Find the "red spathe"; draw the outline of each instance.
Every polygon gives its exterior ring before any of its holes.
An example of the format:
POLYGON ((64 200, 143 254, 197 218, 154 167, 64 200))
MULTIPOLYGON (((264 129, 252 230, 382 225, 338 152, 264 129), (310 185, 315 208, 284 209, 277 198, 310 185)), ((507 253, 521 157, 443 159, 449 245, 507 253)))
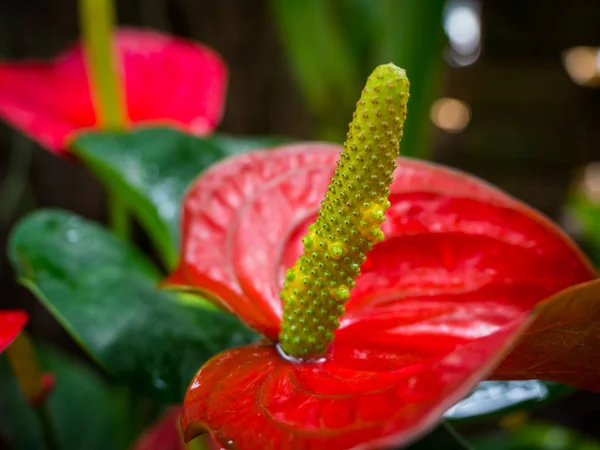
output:
POLYGON ((185 397, 182 424, 187 439, 208 430, 217 446, 241 449, 354 449, 406 444, 431 428, 441 417, 443 412, 493 371, 528 325, 536 305, 565 288, 594 279, 594 271, 578 249, 555 225, 531 208, 474 177, 430 163, 400 158, 391 189, 390 206, 383 228, 386 238, 368 254, 329 352, 319 361, 297 364, 282 357, 275 347, 282 311, 279 293, 285 272, 302 252, 301 239, 315 216, 338 158, 340 146, 308 142, 239 156, 216 165, 199 177, 186 196, 183 219, 183 240, 180 264, 165 284, 208 293, 218 305, 230 311, 265 337, 265 343, 234 349, 215 356, 197 373, 185 397))
MULTIPOLYGON (((152 31, 125 28, 118 30, 114 39, 117 48, 119 76, 123 84, 126 100, 129 125, 165 125, 174 126, 198 135, 210 133, 220 121, 223 112, 227 79, 227 69, 217 52, 197 43, 152 31)), ((0 63, 0 117, 51 151, 58 153, 65 152, 69 141, 77 132, 97 130, 98 122, 93 107, 89 81, 86 71, 81 44, 78 43, 52 61, 46 62, 33 61, 27 62, 0 63)))
POLYGON ((4 351, 20 333, 27 323, 29 319, 27 313, 21 310, 4 310, 0 312, 0 353, 4 351))

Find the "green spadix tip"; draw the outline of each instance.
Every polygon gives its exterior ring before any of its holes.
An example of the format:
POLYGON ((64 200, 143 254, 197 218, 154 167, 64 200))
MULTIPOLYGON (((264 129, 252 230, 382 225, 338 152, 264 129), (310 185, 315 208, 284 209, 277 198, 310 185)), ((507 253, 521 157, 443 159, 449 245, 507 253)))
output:
POLYGON ((409 82, 404 70, 390 63, 377 67, 369 77, 356 107, 344 147, 315 222, 309 228, 309 232, 303 239, 304 253, 287 272, 281 295, 284 307, 280 344, 282 350, 290 356, 307 359, 317 357, 325 353, 333 338, 355 282, 368 251, 385 237, 381 229, 389 203, 388 198, 406 114, 409 95, 409 82))

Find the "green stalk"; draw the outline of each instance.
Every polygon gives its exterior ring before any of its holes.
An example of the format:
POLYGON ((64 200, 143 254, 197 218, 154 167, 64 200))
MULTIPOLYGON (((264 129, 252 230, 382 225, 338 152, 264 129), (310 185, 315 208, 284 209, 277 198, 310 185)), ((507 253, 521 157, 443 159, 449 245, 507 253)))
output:
POLYGON ((5 352, 12 373, 18 385, 20 390, 37 417, 48 450, 59 450, 60 446, 55 427, 47 408, 46 397, 48 393, 43 381, 43 373, 36 352, 34 345, 30 337, 25 332, 21 332, 8 347, 5 352))
POLYGON ((47 450, 60 450, 61 446, 56 430, 55 426, 48 408, 46 404, 43 404, 34 409, 37 418, 41 426, 42 433, 44 437, 44 441, 46 445, 47 450))
MULTIPOLYGON (((98 122, 101 128, 108 130, 122 130, 126 128, 127 122, 127 116, 124 93, 119 80, 117 67, 118 60, 114 51, 113 34, 115 19, 114 6, 112 0, 80 0, 80 20, 86 59, 87 70, 90 80, 93 102, 98 122)), ((109 223, 114 233, 122 239, 128 239, 130 232, 130 222, 127 207, 115 192, 111 192, 109 196, 109 223)))
POLYGON ((108 199, 108 219, 109 225, 115 235, 123 240, 127 240, 131 234, 131 222, 129 216, 127 207, 120 197, 118 195, 111 193, 108 199))
POLYGON ((86 58, 86 62, 91 83, 93 100, 98 122, 102 128, 113 130, 120 130, 126 127, 127 118, 124 97, 117 72, 117 60, 114 50, 112 35, 112 31, 115 19, 114 8, 111 0, 80 0, 80 20, 86 58))

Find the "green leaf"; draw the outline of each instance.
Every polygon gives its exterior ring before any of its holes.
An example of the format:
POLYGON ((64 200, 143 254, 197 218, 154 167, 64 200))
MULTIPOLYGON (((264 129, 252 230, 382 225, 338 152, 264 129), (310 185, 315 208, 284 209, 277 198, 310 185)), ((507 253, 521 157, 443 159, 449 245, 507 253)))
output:
POLYGON ((577 225, 580 226, 587 252, 596 266, 600 266, 600 205, 593 201, 581 188, 572 193, 567 204, 567 210, 577 222, 577 225))
POLYGON ((444 67, 443 50, 446 41, 442 25, 442 17, 445 0, 271 0, 271 6, 285 49, 305 102, 317 120, 318 138, 341 142, 347 131, 347 125, 366 78, 377 65, 392 62, 407 70, 411 85, 411 96, 401 149, 402 155, 425 158, 430 156, 432 132, 429 110, 440 90, 444 67))
POLYGON ((349 47, 345 32, 340 21, 340 12, 332 0, 271 0, 271 9, 273 13, 295 77, 305 101, 318 122, 318 138, 339 141, 344 138, 353 107, 358 99, 364 81, 361 77, 353 49, 349 47))
POLYGON ((490 435, 473 437, 469 440, 477 449, 496 450, 600 450, 600 443, 587 438, 576 431, 552 423, 536 422, 527 422, 514 428, 507 429, 500 433, 494 433, 490 435))
MULTIPOLYGON (((85 450, 125 449, 129 441, 132 437, 125 421, 126 401, 123 391, 109 386, 87 365, 72 358, 53 348, 42 346, 38 348, 41 365, 55 376, 55 386, 48 398, 48 405, 63 450, 85 450)), ((14 449, 45 449, 39 424, 34 413, 28 406, 11 374, 9 366, 5 357, 0 356, 0 402, 3 411, 9 411, 9 414, 3 414, 0 419, 0 433, 14 449)))
POLYGON ((377 33, 373 34, 375 41, 372 66, 392 62, 406 70, 411 83, 408 111, 400 152, 405 156, 427 158, 431 156, 431 141, 433 128, 428 115, 431 105, 440 91, 444 65, 443 51, 446 41, 442 25, 442 16, 445 0, 402 0, 380 0, 369 4, 378 12, 377 33))
POLYGON ((73 152, 81 158, 114 195, 121 197, 136 216, 150 236, 161 256, 170 269, 175 265, 179 244, 179 218, 182 198, 189 184, 203 171, 211 165, 226 157, 253 149, 268 148, 286 141, 282 138, 235 138, 223 135, 214 135, 208 138, 200 138, 168 128, 145 128, 129 132, 95 133, 81 135, 73 143, 73 152))
POLYGON ((254 341, 257 337, 235 318, 218 310, 180 303, 174 293, 157 290, 158 272, 135 248, 117 238, 102 228, 69 213, 56 211, 41 211, 33 214, 19 224, 9 241, 9 255, 21 282, 29 288, 94 359, 111 374, 130 385, 137 392, 159 399, 176 402, 181 401, 186 388, 194 373, 209 357, 222 350, 254 341))
POLYGON ((575 390, 570 387, 562 384, 532 380, 525 381, 487 381, 480 383, 476 389, 467 397, 448 410, 445 415, 446 420, 461 421, 484 419, 505 414, 514 410, 527 409, 555 400, 575 390))
POLYGON ((452 426, 447 423, 443 423, 420 440, 407 447, 407 450, 430 450, 434 449, 455 450, 473 450, 471 446, 466 442, 452 426))

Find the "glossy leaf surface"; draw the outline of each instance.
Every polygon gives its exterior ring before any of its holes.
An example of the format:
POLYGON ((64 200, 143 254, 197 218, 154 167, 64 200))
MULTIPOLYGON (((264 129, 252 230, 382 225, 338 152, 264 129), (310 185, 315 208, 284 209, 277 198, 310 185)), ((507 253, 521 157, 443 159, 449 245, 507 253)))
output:
POLYGON ((25 326, 28 321, 28 316, 24 311, 18 310, 0 310, 0 353, 6 349, 21 331, 25 326))
MULTIPOLYGON (((109 386, 87 365, 72 358, 55 349, 44 346, 38 346, 40 361, 44 369, 55 375, 55 385, 48 399, 48 406, 53 418, 62 450, 104 450, 108 448, 116 450, 125 450, 130 433, 125 417, 125 409, 126 399, 123 392, 109 386)), ((23 397, 12 376, 5 357, 0 357, 0 403, 4 414, 0 414, 0 433, 14 449, 41 449, 45 448, 41 431, 35 415, 23 397)))
POLYGON ((157 270, 134 248, 116 238, 104 229, 66 212, 44 211, 32 215, 24 220, 14 232, 10 241, 10 258, 21 282, 30 288, 66 329, 110 374, 127 383, 138 392, 169 401, 180 402, 191 377, 199 363, 225 348, 253 341, 256 337, 233 317, 218 311, 184 304, 172 293, 156 290, 155 285, 159 276, 157 270))
POLYGON ((484 419, 491 417, 500 416, 516 410, 533 408, 550 402, 570 393, 575 389, 565 385, 537 380, 524 380, 520 381, 485 381, 480 383, 474 391, 447 411, 443 416, 448 420, 466 421, 484 419))
MULTIPOLYGON (((538 303, 558 291, 594 277, 594 271, 572 242, 544 217, 500 191, 466 174, 416 160, 399 159, 390 198, 391 205, 383 229, 387 238, 369 253, 348 303, 333 344, 321 363, 291 364, 271 346, 249 347, 226 352, 214 358, 199 372, 186 395, 183 424, 187 438, 207 428, 222 446, 231 441, 242 449, 289 443, 290 448, 348 448, 363 445, 368 449, 383 442, 406 443, 424 431, 482 378, 488 376, 492 364, 499 361, 538 303), (248 435, 250 429, 262 429, 263 433, 248 435)), ((285 146, 268 153, 255 152, 225 161, 201 175, 185 197, 183 224, 183 249, 180 264, 167 282, 184 289, 212 292, 220 306, 229 309, 266 337, 276 342, 281 314, 279 295, 284 271, 297 259, 308 223, 312 222, 337 160, 339 147, 316 143, 285 146)))
POLYGON ((102 133, 81 135, 73 143, 73 150, 115 194, 123 198, 150 235, 161 254, 170 265, 174 264, 179 244, 179 230, 181 203, 184 193, 192 181, 209 166, 228 156, 258 148, 267 148, 281 142, 282 138, 235 138, 224 135, 217 135, 207 138, 198 138, 172 129, 159 128, 155 129, 143 129, 126 133, 102 133))
MULTIPOLYGON (((204 135, 213 130, 220 120, 223 110, 227 76, 226 66, 213 50, 193 42, 151 31, 127 28, 119 30, 116 36, 117 53, 119 58, 119 75, 124 85, 129 120, 131 124, 158 124, 175 126, 197 135, 204 135)), ((52 61, 46 62, 33 61, 0 64, 0 116, 5 120, 53 152, 61 153, 65 151, 69 141, 76 132, 94 129, 97 125, 81 44, 76 44, 52 61)))

